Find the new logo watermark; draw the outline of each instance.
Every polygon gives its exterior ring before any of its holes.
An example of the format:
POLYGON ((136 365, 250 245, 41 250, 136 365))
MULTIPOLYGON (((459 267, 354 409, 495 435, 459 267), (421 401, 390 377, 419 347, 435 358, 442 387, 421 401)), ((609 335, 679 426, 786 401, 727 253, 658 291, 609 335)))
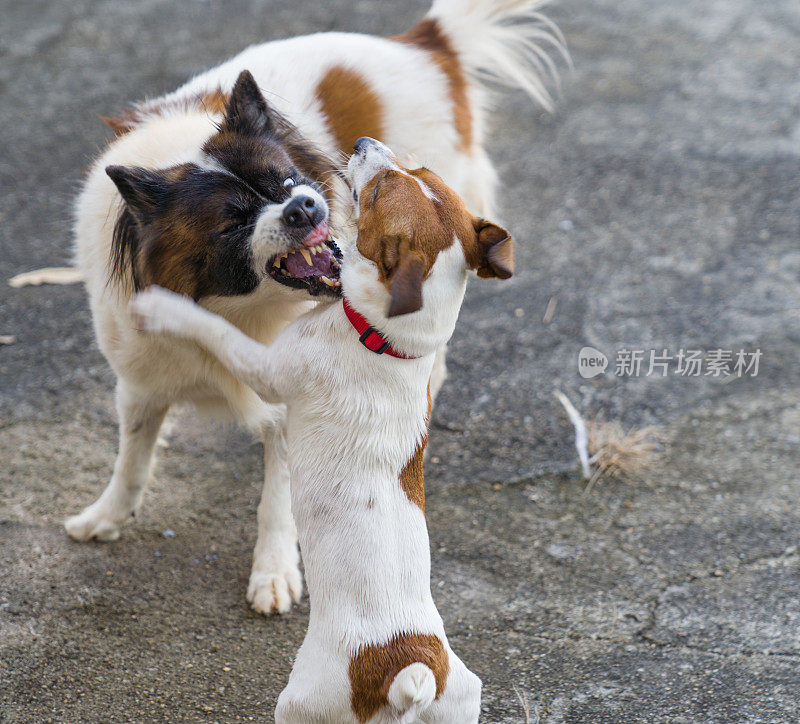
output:
MULTIPOLYGON (((667 349, 655 350, 623 348, 616 353, 613 374, 618 377, 666 377, 670 376, 723 378, 732 377, 754 377, 758 375, 762 351, 758 349, 752 351, 723 349, 680 349, 674 352, 667 349)), ((578 373, 585 379, 590 379, 606 372, 609 362, 605 354, 591 346, 584 346, 578 354, 578 373)))
POLYGON ((609 362, 608 358, 601 351, 589 346, 584 346, 580 351, 578 357, 578 369, 579 373, 583 378, 588 379, 593 378, 601 374, 604 374, 609 362))

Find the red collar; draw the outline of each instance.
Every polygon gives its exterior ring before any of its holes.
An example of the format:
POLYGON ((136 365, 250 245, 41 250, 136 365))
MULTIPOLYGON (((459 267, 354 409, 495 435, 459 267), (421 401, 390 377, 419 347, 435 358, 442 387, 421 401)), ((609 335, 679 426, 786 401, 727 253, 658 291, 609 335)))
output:
POLYGON ((377 354, 386 354, 393 357, 403 359, 417 359, 417 357, 410 356, 396 350, 391 345, 383 336, 370 325, 366 318, 356 311, 348 302, 346 298, 343 298, 343 306, 345 314, 347 318, 360 336, 359 340, 364 346, 368 350, 377 354))

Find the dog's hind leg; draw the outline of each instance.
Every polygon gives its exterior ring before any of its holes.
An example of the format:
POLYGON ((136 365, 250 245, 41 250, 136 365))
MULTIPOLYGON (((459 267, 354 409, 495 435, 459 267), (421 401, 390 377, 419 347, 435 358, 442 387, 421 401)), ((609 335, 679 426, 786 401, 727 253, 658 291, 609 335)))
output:
POLYGON ((481 681, 473 672, 469 671, 462 661, 450 650, 449 655, 450 667, 445 688, 428 709, 424 711, 420 717, 420 721, 426 724, 478 724, 481 706, 481 681))
POLYGON ((265 460, 265 480, 257 514, 258 522, 258 533, 253 555, 253 563, 247 593, 247 598, 254 610, 263 614, 288 612, 293 601, 298 602, 302 593, 302 578, 299 567, 299 556, 296 529, 291 510, 290 482, 283 429, 283 414, 280 407, 275 407, 276 417, 274 423, 265 425, 264 432, 265 460))
POLYGON ((118 455, 111 480, 99 498, 81 512, 65 521, 66 532, 75 540, 84 541, 94 538, 101 541, 111 541, 119 537, 120 527, 128 520, 139 504, 150 477, 153 452, 158 433, 168 408, 162 399, 156 400, 142 396, 120 379, 116 391, 120 438, 118 455))

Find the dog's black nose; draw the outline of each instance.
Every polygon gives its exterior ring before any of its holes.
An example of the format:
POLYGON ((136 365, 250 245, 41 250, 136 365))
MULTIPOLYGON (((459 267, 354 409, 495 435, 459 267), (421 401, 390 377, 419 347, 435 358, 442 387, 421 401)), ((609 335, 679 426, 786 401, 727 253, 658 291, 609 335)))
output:
POLYGON ((356 142, 354 146, 354 152, 361 155, 366 151, 367 146, 373 143, 373 139, 369 137, 364 136, 359 138, 356 142))
POLYGON ((283 220, 285 224, 291 227, 300 228, 307 226, 315 226, 324 219, 324 211, 311 196, 301 195, 291 200, 284 208, 282 215, 283 220))

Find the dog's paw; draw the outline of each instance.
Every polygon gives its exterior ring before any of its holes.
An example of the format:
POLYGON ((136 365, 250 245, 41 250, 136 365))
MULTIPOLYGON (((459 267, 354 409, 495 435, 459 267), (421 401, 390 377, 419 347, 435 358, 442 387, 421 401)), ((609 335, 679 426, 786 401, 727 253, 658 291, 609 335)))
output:
POLYGON ((134 296, 130 304, 129 309, 135 326, 139 331, 154 333, 178 333, 184 325, 187 314, 191 312, 191 302, 182 296, 156 286, 152 286, 134 296))
POLYGON ((112 541, 119 538, 121 526, 112 519, 105 515, 97 508, 96 504, 92 504, 80 513, 67 519, 64 524, 67 534, 76 541, 83 542, 93 539, 104 542, 112 541))
POLYGON ((247 599, 253 609, 258 613, 265 615, 287 613, 291 608, 292 602, 299 603, 303 590, 302 576, 298 567, 295 563, 278 572, 269 573, 255 570, 251 573, 247 594, 247 599))

